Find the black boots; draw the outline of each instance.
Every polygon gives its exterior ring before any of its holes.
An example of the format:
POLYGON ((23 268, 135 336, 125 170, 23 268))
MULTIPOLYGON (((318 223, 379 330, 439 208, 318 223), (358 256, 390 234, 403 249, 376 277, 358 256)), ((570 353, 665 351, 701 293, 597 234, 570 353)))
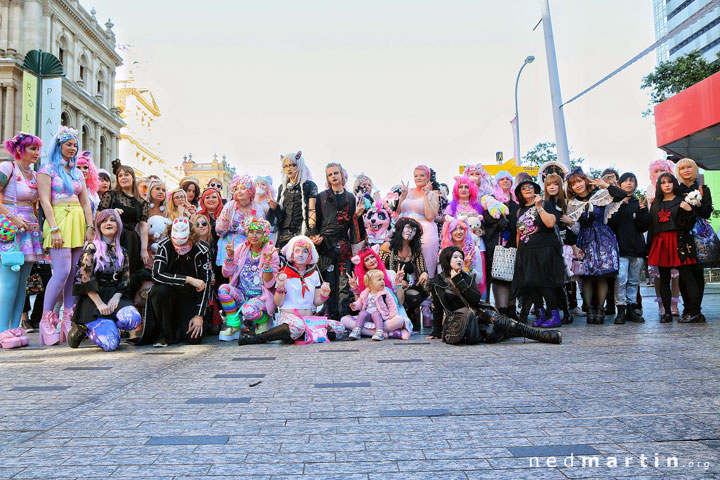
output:
POLYGON ((68 334, 67 338, 68 346, 71 348, 78 348, 82 341, 87 338, 87 327, 83 324, 77 324, 72 321, 72 327, 68 334))
POLYGON ((645 321, 640 312, 642 312, 635 303, 631 305, 627 305, 626 310, 625 320, 630 322, 641 323, 645 321))
POLYGON ((544 330, 533 328, 519 322, 513 320, 503 315, 491 310, 483 310, 483 316, 487 320, 491 321, 497 329, 503 331, 507 337, 523 337, 545 343, 559 344, 563 341, 560 331, 556 330, 544 330))
POLYGON ((623 324, 625 323, 628 310, 626 310, 626 306, 624 305, 617 305, 617 312, 616 316, 614 320, 614 324, 623 324))
POLYGON ((280 325, 272 328, 258 335, 243 335, 238 340, 238 345, 240 346, 254 344, 261 344, 277 340, 281 340, 285 342, 292 342, 289 325, 285 324, 280 325))

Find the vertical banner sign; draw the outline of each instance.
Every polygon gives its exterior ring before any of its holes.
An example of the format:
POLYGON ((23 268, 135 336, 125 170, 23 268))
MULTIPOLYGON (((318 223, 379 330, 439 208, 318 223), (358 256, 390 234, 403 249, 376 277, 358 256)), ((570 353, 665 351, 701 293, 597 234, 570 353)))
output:
POLYGON ((62 78, 43 78, 41 85, 41 103, 40 128, 40 137, 43 143, 41 157, 43 165, 47 160, 47 155, 54 136, 59 131, 61 116, 61 106, 62 78))
POLYGON ((38 78, 26 70, 23 72, 22 95, 22 108, 21 112, 22 118, 21 127, 21 131, 28 133, 37 134, 37 120, 38 78))
POLYGON ((518 128, 517 117, 515 117, 510 121, 512 128, 513 136, 514 152, 514 156, 516 163, 520 162, 519 142, 518 133, 518 128))

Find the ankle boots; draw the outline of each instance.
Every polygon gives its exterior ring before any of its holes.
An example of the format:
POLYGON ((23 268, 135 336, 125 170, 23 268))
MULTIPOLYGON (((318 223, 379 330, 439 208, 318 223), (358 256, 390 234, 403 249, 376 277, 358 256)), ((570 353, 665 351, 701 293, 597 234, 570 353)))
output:
POLYGON ((243 335, 238 340, 238 344, 239 346, 255 344, 263 344, 272 341, 281 340, 285 342, 292 342, 289 325, 285 324, 281 324, 257 335, 243 335))
POLYGON ((556 328, 562 326, 562 320, 560 316, 559 310, 551 310, 551 317, 544 322, 539 326, 542 328, 556 328))
POLYGON ((617 312, 616 316, 614 320, 614 324, 623 324, 625 323, 627 314, 630 309, 627 309, 625 305, 617 305, 617 312))

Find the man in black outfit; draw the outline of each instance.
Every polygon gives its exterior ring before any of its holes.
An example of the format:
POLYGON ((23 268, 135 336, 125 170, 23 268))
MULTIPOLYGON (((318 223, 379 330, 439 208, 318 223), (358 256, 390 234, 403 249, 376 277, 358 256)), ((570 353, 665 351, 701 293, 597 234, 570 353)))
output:
POLYGON ((326 177, 330 188, 320 193, 317 198, 317 223, 319 234, 310 237, 317 248, 320 257, 318 267, 324 280, 331 285, 331 296, 325 304, 325 311, 331 319, 338 320, 350 312, 349 305, 352 301, 347 274, 353 270, 352 257, 352 245, 357 244, 366 239, 366 233, 362 216, 365 208, 362 204, 356 208, 356 200, 353 194, 343 188, 346 182, 345 172, 339 163, 329 163, 326 167, 326 177))

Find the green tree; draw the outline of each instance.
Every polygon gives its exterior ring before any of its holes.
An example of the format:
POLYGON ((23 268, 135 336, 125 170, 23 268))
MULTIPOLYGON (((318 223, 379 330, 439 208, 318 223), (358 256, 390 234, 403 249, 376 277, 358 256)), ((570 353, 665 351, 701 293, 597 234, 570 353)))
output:
MULTIPOLYGON (((523 166, 538 167, 547 162, 552 161, 557 161, 557 157, 556 144, 553 142, 540 142, 525 154, 523 158, 523 166)), ((571 156, 570 161, 571 170, 580 165, 584 162, 584 158, 580 157, 574 158, 571 156)), ((572 155, 572 149, 570 149, 570 154, 572 155)))
MULTIPOLYGON (((650 91, 650 102, 651 106, 659 103, 706 78, 720 70, 720 54, 718 54, 718 61, 708 62, 699 51, 695 50, 674 60, 661 62, 654 71, 643 78, 641 87, 650 91)), ((644 114, 651 114, 650 109, 644 114)))

